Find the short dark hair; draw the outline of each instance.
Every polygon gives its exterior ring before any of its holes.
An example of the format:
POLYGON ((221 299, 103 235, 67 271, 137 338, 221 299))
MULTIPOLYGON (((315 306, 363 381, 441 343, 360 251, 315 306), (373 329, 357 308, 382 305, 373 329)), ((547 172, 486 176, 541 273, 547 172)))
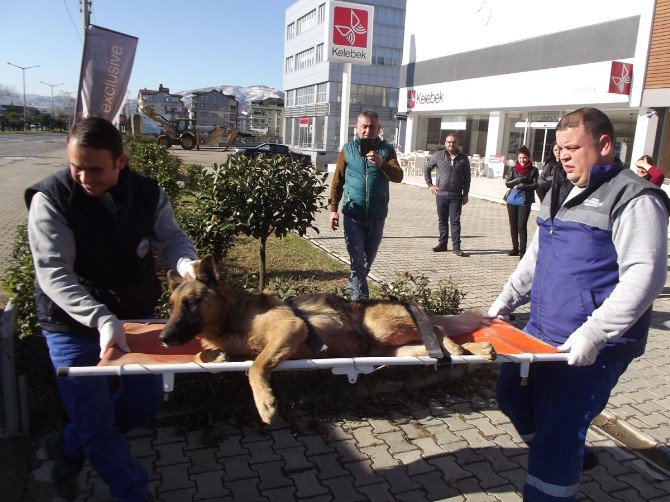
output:
POLYGON ((67 142, 73 139, 77 141, 79 146, 92 148, 109 151, 115 159, 119 157, 123 154, 123 142, 121 133, 112 123, 101 117, 90 116, 76 121, 68 135, 67 142))
POLYGON ((527 146, 523 145, 522 145, 518 148, 517 153, 518 154, 524 154, 530 158, 531 156, 530 152, 527 146))
POLYGON ((576 110, 563 117, 559 122, 555 131, 561 131, 583 125, 585 129, 595 142, 603 135, 608 135, 614 141, 614 128, 609 118, 605 113, 598 109, 590 107, 585 107, 576 110))
POLYGON ((638 161, 642 160, 646 160, 645 161, 653 166, 654 164, 653 158, 651 156, 647 155, 642 155, 638 160, 638 161))
POLYGON ((377 112, 370 110, 363 110, 359 113, 358 118, 365 117, 378 122, 376 123, 380 123, 379 118, 379 116, 377 112))

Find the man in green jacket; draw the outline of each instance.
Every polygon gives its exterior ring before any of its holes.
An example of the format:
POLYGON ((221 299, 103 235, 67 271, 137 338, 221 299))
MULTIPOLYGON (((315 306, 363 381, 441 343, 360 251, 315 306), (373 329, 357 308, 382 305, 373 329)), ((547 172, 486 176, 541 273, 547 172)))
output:
POLYGON ((377 113, 373 111, 362 111, 358 117, 356 126, 357 138, 345 144, 339 155, 331 188, 330 213, 330 226, 335 231, 339 225, 338 205, 343 198, 342 211, 344 219, 344 233, 345 241, 350 258, 350 279, 348 287, 352 292, 352 299, 356 300, 369 298, 367 277, 382 239, 384 223, 388 212, 389 190, 389 182, 402 182, 403 172, 398 163, 396 153, 392 146, 378 137, 381 127, 377 113))

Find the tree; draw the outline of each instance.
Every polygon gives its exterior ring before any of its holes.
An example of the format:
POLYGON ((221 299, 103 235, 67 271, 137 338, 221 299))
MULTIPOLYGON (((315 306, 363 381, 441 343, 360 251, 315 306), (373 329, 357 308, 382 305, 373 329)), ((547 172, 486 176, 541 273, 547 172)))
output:
POLYGON ((254 158, 239 155, 229 157, 224 165, 213 165, 214 174, 212 179, 216 181, 216 214, 204 215, 222 226, 231 225, 237 234, 241 233, 259 239, 259 292, 265 288, 266 250, 267 239, 272 235, 281 238, 293 231, 303 236, 310 227, 319 232, 312 224, 315 218, 315 213, 326 205, 322 193, 326 188, 324 183, 327 174, 319 174, 313 166, 292 161, 288 156, 270 156, 260 155, 254 158))

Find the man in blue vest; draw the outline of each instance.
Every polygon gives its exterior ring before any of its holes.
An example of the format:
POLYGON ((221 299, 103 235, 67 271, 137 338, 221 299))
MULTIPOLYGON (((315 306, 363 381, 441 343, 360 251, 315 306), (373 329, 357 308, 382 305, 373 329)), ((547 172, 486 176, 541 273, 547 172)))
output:
POLYGON ((614 155, 614 130, 609 118, 596 108, 582 108, 563 117, 557 127, 556 136, 561 162, 567 178, 555 177, 550 191, 543 201, 537 219, 538 229, 529 249, 489 310, 489 317, 504 317, 530 299, 531 311, 525 331, 568 354, 567 363, 539 363, 532 366, 527 386, 521 386, 517 364, 503 364, 497 384, 497 397, 500 408, 510 419, 529 448, 528 471, 524 492, 525 501, 573 501, 578 490, 581 472, 597 464, 597 455, 585 446, 585 437, 590 423, 605 407, 613 387, 633 359, 644 353, 650 323, 652 303, 664 287, 667 270, 667 236, 669 200, 662 190, 625 168, 614 155))
POLYGON ((352 293, 352 300, 365 299, 369 297, 367 277, 382 239, 384 224, 388 212, 389 190, 389 182, 402 182, 403 172, 398 163, 396 153, 393 147, 379 137, 381 127, 378 114, 372 111, 362 111, 358 117, 356 126, 357 138, 345 144, 339 155, 331 187, 330 214, 330 226, 335 231, 339 225, 338 207, 341 199, 344 222, 344 237, 350 259, 350 279, 348 287, 352 293))
MULTIPOLYGON (((101 118, 89 117, 76 122, 67 139, 69 167, 46 178, 26 190, 25 199, 29 208, 28 235, 35 269, 37 314, 54 368, 76 366, 95 366, 107 350, 114 346, 129 352, 121 319, 151 318, 162 290, 154 268, 154 247, 169 266, 178 270, 181 275, 195 275, 194 266, 197 255, 193 245, 179 227, 166 194, 155 181, 130 169, 124 154, 121 134, 111 123, 101 118)), ((154 375, 130 375, 121 377, 118 391, 110 392, 108 377, 63 378, 58 380, 59 392, 72 422, 61 433, 51 434, 45 448, 54 461, 52 476, 58 496, 73 501, 78 495, 78 475, 86 458, 109 488, 113 497, 119 501, 140 502, 154 499, 148 488, 148 475, 131 454, 123 433, 143 424, 156 412, 162 401, 162 378, 154 375)))

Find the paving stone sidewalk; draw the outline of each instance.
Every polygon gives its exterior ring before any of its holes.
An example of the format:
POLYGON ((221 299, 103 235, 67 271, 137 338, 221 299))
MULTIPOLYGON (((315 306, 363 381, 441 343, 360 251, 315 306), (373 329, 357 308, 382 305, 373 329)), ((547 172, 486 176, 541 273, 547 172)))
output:
MULTIPOLYGON (((163 426, 136 430, 129 438, 133 451, 150 473, 151 486, 160 501, 288 500, 324 501, 335 500, 441 500, 520 501, 528 452, 508 420, 498 411, 492 389, 485 387, 475 396, 466 400, 449 395, 426 406, 411 403, 409 414, 390 409, 384 416, 345 416, 319 417, 320 427, 307 415, 266 428, 255 421, 242 426, 232 423, 219 423, 214 426, 221 438, 215 445, 203 440, 204 431, 182 432, 176 428, 163 426)), ((437 239, 437 223, 433 200, 424 189, 404 184, 392 187, 391 206, 383 243, 372 274, 382 280, 393 280, 395 270, 424 274, 434 280, 451 278, 466 291, 465 306, 486 309, 518 261, 507 255, 507 224, 504 206, 473 198, 463 213, 463 248, 472 254, 468 259, 430 251, 437 239)), ((665 298, 655 304, 654 326, 647 354, 632 365, 614 394, 609 410, 617 417, 661 443, 667 444, 669 373, 662 358, 668 347, 666 322, 670 311, 665 298)), ((600 455, 600 465, 583 475, 578 500, 670 500, 670 477, 668 472, 639 456, 644 446, 628 447, 598 428, 592 428, 586 440, 600 455)), ((47 479, 50 464, 40 449, 25 501, 49 500, 53 493, 47 479)), ((318 216, 321 233, 309 236, 315 244, 346 260, 342 234, 326 229, 327 213, 318 216)), ((93 471, 87 468, 82 474, 82 491, 78 500, 110 501, 108 490, 93 471)))

